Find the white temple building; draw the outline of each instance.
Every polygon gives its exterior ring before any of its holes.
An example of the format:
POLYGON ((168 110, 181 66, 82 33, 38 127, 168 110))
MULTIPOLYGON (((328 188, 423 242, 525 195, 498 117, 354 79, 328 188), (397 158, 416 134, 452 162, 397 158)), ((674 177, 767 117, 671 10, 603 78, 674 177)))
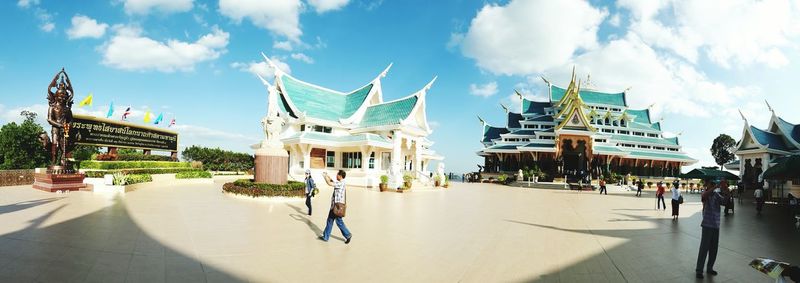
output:
POLYGON ((431 161, 440 161, 444 159, 429 148, 434 144, 427 138, 432 132, 426 116, 426 95, 436 78, 414 93, 402 98, 384 102, 381 80, 391 68, 391 64, 382 72, 366 84, 351 91, 345 92, 330 89, 300 80, 282 71, 264 56, 275 72, 272 84, 262 78, 262 82, 270 88, 270 95, 276 95, 278 107, 279 114, 284 123, 279 138, 289 155, 289 180, 303 180, 305 169, 310 169, 315 178, 324 171, 332 176, 340 169, 347 171, 347 181, 350 186, 377 187, 383 174, 390 177, 389 188, 399 188, 403 175, 410 175, 424 184, 429 182, 431 173, 428 169, 431 161))

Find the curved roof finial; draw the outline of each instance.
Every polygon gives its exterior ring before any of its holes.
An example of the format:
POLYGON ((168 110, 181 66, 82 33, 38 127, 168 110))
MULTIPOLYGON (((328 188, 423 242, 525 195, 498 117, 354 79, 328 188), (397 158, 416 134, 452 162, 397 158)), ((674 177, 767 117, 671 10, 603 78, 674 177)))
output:
POLYGON ((481 124, 485 126, 486 124, 485 120, 483 120, 478 114, 477 117, 479 120, 481 124))
POLYGON ((741 110, 739 108, 738 111, 741 117, 745 122, 747 124, 748 122, 746 118, 743 114, 741 110))
POLYGON ((272 85, 260 75, 258 74, 256 74, 259 79, 261 80, 262 84, 268 88, 272 87, 272 85))
POLYGON ((437 80, 438 76, 434 76, 432 80, 427 84, 425 86, 423 89, 425 91, 429 90, 435 81, 437 80))
POLYGON ((509 109, 502 103, 500 103, 500 105, 505 112, 508 113, 509 111, 509 109))
POLYGON ((765 98, 765 102, 770 112, 772 112, 773 115, 775 115, 775 111, 774 110, 765 98))
POLYGON ((393 62, 389 62, 391 63, 382 71, 378 77, 378 78, 382 78, 386 76, 388 72, 393 65, 393 62))
POLYGON ((543 76, 540 77, 548 86, 552 84, 543 76))
POLYGON ((264 58, 267 63, 274 71, 279 72, 283 72, 271 59, 262 52, 261 53, 262 57, 264 58))
POLYGON ((632 87, 633 86, 631 86, 627 87, 627 88, 623 90, 623 93, 627 93, 632 87))

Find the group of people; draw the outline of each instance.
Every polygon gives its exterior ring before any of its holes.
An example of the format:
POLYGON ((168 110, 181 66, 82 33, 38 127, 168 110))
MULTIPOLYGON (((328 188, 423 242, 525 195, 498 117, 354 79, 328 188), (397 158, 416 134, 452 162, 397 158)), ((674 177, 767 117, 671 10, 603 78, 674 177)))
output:
MULTIPOLYGON (((331 205, 327 216, 326 225, 322 235, 319 236, 319 239, 326 242, 329 240, 332 230, 333 223, 335 222, 345 238, 345 244, 349 244, 352 238, 352 234, 346 226, 343 220, 346 209, 346 201, 345 182, 346 172, 339 170, 336 175, 335 179, 330 178, 326 172, 323 172, 323 177, 326 183, 334 189, 331 199, 331 205)), ((311 175, 311 170, 305 170, 305 183, 306 205, 308 209, 308 215, 312 216, 312 207, 311 198, 315 196, 315 191, 316 185, 311 175)))

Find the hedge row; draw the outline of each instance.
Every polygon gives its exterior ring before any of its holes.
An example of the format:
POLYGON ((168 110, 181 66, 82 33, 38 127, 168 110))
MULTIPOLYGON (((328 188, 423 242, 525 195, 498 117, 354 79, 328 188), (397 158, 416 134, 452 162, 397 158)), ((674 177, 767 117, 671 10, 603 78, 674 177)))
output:
POLYGON ((173 174, 182 172, 187 171, 193 171, 196 169, 190 168, 149 168, 145 169, 129 169, 107 170, 100 170, 84 171, 84 172, 88 178, 101 178, 107 174, 112 174, 121 172, 127 174, 173 174))
POLYGON ((304 182, 289 181, 286 185, 265 184, 263 183, 256 183, 251 179, 240 179, 232 183, 227 183, 223 185, 223 191, 231 193, 244 195, 254 197, 305 197, 304 182))
POLYGON ((131 185, 139 183, 150 182, 152 181, 152 176, 149 174, 127 174, 125 175, 124 176, 126 185, 131 185))
POLYGON ((92 160, 103 161, 173 161, 171 156, 159 155, 146 155, 142 153, 124 153, 120 154, 93 154, 91 158, 92 160))
POLYGON ((122 169, 133 169, 166 168, 191 168, 191 164, 188 162, 178 162, 156 161, 101 161, 88 160, 80 162, 80 169, 101 169, 105 170, 122 169))
POLYGON ((176 179, 189 179, 208 178, 212 178, 212 174, 210 172, 206 171, 183 171, 185 172, 180 172, 176 174, 176 179))

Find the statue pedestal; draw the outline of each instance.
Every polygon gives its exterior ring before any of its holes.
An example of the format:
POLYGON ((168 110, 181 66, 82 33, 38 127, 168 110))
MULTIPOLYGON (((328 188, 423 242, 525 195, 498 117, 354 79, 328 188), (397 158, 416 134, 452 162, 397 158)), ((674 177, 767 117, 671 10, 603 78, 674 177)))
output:
POLYGON ((64 191, 77 191, 87 187, 83 182, 85 175, 81 173, 62 174, 44 173, 34 173, 34 181, 33 188, 49 192, 64 191))
POLYGON ((255 157, 255 183, 283 184, 287 184, 288 166, 289 166, 288 153, 282 148, 262 148, 256 150, 255 157))

